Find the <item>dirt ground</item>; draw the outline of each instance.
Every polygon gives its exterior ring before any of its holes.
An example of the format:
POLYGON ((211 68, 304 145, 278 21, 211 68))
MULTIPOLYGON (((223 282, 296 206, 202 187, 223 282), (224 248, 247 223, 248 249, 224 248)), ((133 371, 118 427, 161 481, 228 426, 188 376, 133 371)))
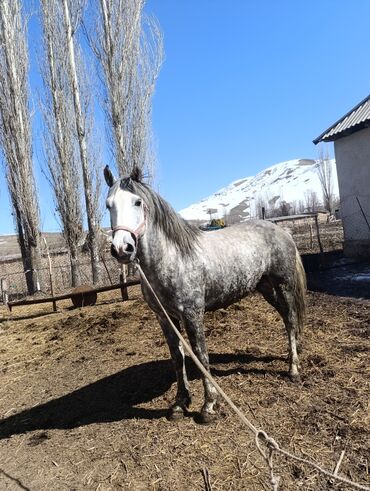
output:
MULTIPOLYGON (((165 343, 156 320, 143 301, 138 286, 130 289, 130 300, 122 303, 116 293, 98 295, 99 305, 71 310, 68 302, 60 303, 60 312, 51 314, 51 304, 15 308, 11 319, 4 307, 0 307, 0 490, 111 490, 122 489, 145 490, 270 490, 268 470, 255 445, 253 436, 223 403, 218 421, 208 426, 199 425, 196 417, 202 403, 202 385, 189 361, 194 412, 177 423, 166 420, 166 410, 175 393, 174 375, 165 343)), ((285 449, 333 470, 341 452, 345 451, 340 473, 349 478, 370 486, 370 301, 332 296, 321 293, 308 293, 308 316, 301 359, 302 383, 293 384, 287 377, 287 339, 280 318, 257 294, 228 308, 206 316, 206 328, 213 374, 226 392, 256 426, 261 427, 285 449)), ((308 467, 275 455, 274 470, 281 478, 281 490, 312 490, 351 489, 334 483, 308 467)))

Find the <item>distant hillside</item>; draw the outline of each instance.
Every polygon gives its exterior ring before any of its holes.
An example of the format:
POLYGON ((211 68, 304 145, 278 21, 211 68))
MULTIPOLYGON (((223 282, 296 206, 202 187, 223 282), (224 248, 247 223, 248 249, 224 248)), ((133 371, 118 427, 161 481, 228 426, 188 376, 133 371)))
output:
MULTIPOLYGON (((316 192, 319 199, 321 200, 322 191, 317 172, 317 163, 313 160, 302 159, 293 160, 277 164, 259 173, 253 177, 247 177, 237 180, 208 197, 180 211, 181 215, 186 219, 204 222, 209 220, 209 209, 213 210, 213 218, 220 218, 228 214, 230 221, 240 221, 257 215, 257 209, 263 201, 267 208, 276 208, 284 201, 291 203, 300 201, 304 204, 306 199, 306 195, 312 192, 316 192)), ((2 235, 0 239, 0 260, 21 257, 16 235, 2 235)), ((66 245, 62 233, 45 233, 50 251, 59 251, 65 249, 66 245)), ((337 177, 335 160, 331 160, 335 194, 338 195, 337 177)))
MULTIPOLYGON (((15 259, 21 257, 17 236, 18 235, 0 235, 0 261, 3 260, 15 259)), ((44 232, 43 235, 46 239, 48 244, 49 250, 52 252, 60 251, 66 248, 66 244, 64 238, 62 234, 57 232, 54 233, 44 232)))
MULTIPOLYGON (((257 215, 257 209, 262 202, 266 204, 268 208, 277 208, 284 202, 304 205, 313 191, 321 201, 322 192, 317 170, 317 162, 310 159, 299 159, 280 163, 268 168, 253 177, 246 177, 235 181, 206 198, 180 211, 180 213, 185 219, 207 221, 210 216, 207 210, 214 210, 212 216, 217 219, 227 215, 234 221, 240 221, 257 215)), ((332 168, 334 193, 338 196, 337 175, 335 161, 333 158, 330 162, 332 168)))

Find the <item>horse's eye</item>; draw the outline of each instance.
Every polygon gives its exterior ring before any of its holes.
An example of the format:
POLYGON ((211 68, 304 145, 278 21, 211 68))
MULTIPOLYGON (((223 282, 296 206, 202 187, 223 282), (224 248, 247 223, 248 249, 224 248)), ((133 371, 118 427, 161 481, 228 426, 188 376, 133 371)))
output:
POLYGON ((141 206, 142 202, 139 198, 137 201, 136 199, 135 206, 141 206))

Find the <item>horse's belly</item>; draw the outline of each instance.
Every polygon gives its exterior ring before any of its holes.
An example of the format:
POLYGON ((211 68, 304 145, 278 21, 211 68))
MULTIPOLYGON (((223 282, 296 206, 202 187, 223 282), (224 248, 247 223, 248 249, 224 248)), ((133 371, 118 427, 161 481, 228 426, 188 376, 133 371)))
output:
POLYGON ((248 291, 241 295, 237 295, 225 297, 211 298, 206 302, 205 310, 208 311, 213 311, 217 310, 221 308, 225 308, 232 304, 237 302, 248 295, 248 291))
POLYGON ((252 248, 246 251, 239 251, 235 246, 228 251, 228 255, 221 260, 214 258, 208 263, 205 285, 205 306, 206 310, 215 310, 222 307, 225 307, 240 300, 256 289, 261 278, 266 272, 269 266, 267 257, 252 248))
POLYGON ((233 282, 224 281, 216 286, 211 284, 206 290, 205 295, 205 311, 212 311, 221 308, 226 307, 240 300, 245 297, 251 292, 255 290, 259 280, 259 278, 252 281, 245 281, 243 277, 241 280, 233 282))

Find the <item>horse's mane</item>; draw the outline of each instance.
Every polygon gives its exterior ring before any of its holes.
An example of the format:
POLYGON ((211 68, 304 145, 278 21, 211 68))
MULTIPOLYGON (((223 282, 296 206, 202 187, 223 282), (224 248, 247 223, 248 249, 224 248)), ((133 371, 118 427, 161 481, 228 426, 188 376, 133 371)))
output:
POLYGON ((173 209, 171 205, 145 183, 135 181, 130 178, 124 178, 120 180, 120 188, 131 192, 141 197, 147 206, 147 212, 152 223, 160 229, 168 240, 174 244, 183 255, 190 255, 194 250, 194 246, 198 243, 198 238, 201 232, 198 228, 188 223, 173 209))

